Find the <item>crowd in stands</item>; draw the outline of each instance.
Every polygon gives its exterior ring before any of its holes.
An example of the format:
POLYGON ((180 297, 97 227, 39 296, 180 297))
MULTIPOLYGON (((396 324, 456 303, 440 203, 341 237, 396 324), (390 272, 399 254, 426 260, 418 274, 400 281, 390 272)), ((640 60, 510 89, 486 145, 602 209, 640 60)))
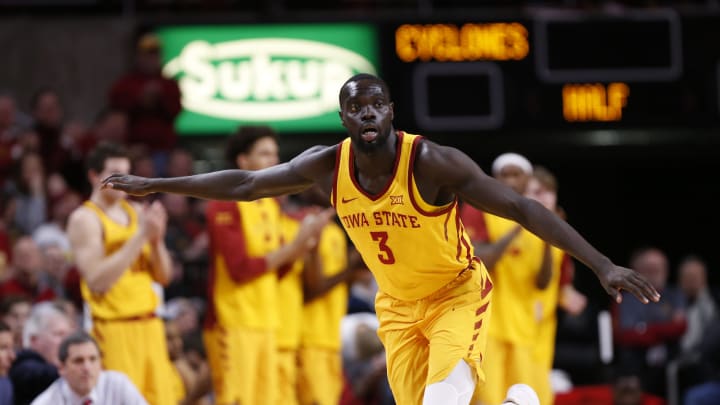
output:
MULTIPOLYGON (((99 145, 110 141, 128 148, 133 173, 147 177, 191 175, 194 171, 194 153, 183 147, 174 130, 174 121, 181 109, 178 83, 160 76, 159 41, 150 35, 138 42, 136 66, 112 85, 94 123, 82 123, 64 114, 62 97, 50 88, 39 89, 26 109, 18 105, 12 94, 0 93, 0 360, 0 404, 51 403, 67 386, 80 398, 93 392, 101 398, 137 398, 141 395, 124 374, 100 370, 102 356, 93 337, 83 334, 91 320, 81 288, 81 278, 66 229, 69 216, 89 198, 93 189, 87 181, 86 158, 99 145), (81 365, 91 371, 92 389, 82 388, 76 375, 81 365)), ((559 309, 554 367, 567 372, 553 384, 557 404, 660 404, 673 394, 685 399, 687 405, 709 404, 720 395, 720 313, 717 292, 707 285, 707 269, 701 257, 690 255, 677 265, 678 285, 669 284, 672 265, 661 248, 640 246, 627 264, 650 279, 663 298, 659 303, 643 305, 633 298, 611 305, 615 354, 611 371, 598 359, 597 314, 604 303, 586 303, 571 291, 559 309), (667 392, 669 377, 678 383, 678 393, 667 392)), ((155 286, 161 303, 156 314, 164 320, 168 355, 179 376, 179 392, 200 392, 194 404, 212 404, 211 372, 202 330, 211 306, 207 294, 213 260, 210 253, 211 237, 207 217, 209 202, 167 193, 151 197, 162 205, 168 216, 164 240, 173 263, 169 283, 155 286)), ((383 347, 375 333, 374 298, 377 287, 370 272, 358 261, 349 260, 353 276, 341 281, 347 285, 347 300, 341 304, 345 315, 340 326, 343 386, 339 404, 394 404, 386 379, 383 347)), ((572 286, 572 278, 558 278, 551 282, 572 286)))

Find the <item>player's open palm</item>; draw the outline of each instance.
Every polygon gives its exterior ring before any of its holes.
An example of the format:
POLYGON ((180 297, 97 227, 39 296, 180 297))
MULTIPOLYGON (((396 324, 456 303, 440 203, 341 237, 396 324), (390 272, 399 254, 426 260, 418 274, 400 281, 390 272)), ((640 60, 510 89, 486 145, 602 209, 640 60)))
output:
POLYGON ((621 290, 629 291, 639 300, 645 304, 651 301, 657 302, 661 296, 645 277, 633 270, 619 266, 613 265, 611 269, 603 273, 598 273, 598 278, 608 294, 614 298, 619 304, 622 300, 621 290))
POLYGON ((167 224, 167 214, 163 205, 159 201, 155 201, 149 206, 144 207, 141 213, 141 226, 148 240, 154 242, 164 238, 167 224))
POLYGON ((328 208, 317 212, 311 213, 305 216, 302 221, 296 238, 301 241, 305 241, 305 246, 308 250, 313 248, 317 245, 322 229, 327 225, 331 218, 336 214, 333 208, 328 208))

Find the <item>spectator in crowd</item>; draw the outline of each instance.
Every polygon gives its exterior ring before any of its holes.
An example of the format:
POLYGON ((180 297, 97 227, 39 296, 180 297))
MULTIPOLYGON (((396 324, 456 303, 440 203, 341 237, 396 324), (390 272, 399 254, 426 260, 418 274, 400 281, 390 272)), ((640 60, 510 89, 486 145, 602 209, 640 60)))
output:
POLYGON ((187 393, 186 400, 180 405, 209 405, 216 403, 213 398, 211 374, 202 340, 202 334, 200 330, 196 331, 183 336, 183 353, 188 365, 192 370, 196 378, 196 383, 191 391, 187 393))
POLYGON ((683 405, 712 405, 716 404, 720 395, 720 315, 716 314, 715 318, 707 325, 699 345, 695 349, 700 360, 701 379, 698 383, 687 390, 684 396, 683 405))
POLYGON ((140 143, 147 146, 152 156, 156 173, 164 176, 170 151, 174 148, 177 142, 177 135, 174 128, 174 122, 181 109, 181 95, 179 86, 176 80, 167 78, 162 75, 162 45, 158 36, 153 33, 145 33, 137 42, 134 67, 112 84, 109 96, 109 106, 127 112, 129 120, 128 144, 140 143))
POLYGON ((15 99, 10 93, 4 92, 0 92, 0 186, 1 188, 6 178, 10 175, 15 158, 17 144, 21 133, 31 126, 31 120, 17 109, 17 104, 15 99))
POLYGON ((178 147, 172 149, 170 153, 166 170, 166 175, 170 177, 191 176, 194 172, 194 159, 192 153, 186 149, 178 147))
POLYGON ((73 153, 76 144, 86 131, 85 125, 77 121, 66 122, 65 112, 61 103, 59 94, 52 88, 42 88, 35 93, 32 98, 32 116, 34 123, 34 128, 40 138, 40 153, 47 173, 61 173, 70 185, 75 188, 82 179, 82 159, 73 153))
POLYGON ((13 251, 11 267, 12 277, 1 284, 0 285, 0 295, 4 297, 7 296, 17 295, 25 297, 35 302, 50 300, 56 298, 55 292, 48 286, 47 279, 47 275, 44 266, 45 265, 41 251, 33 239, 28 236, 18 238, 13 247, 13 251))
POLYGON ((14 404, 12 383, 10 381, 8 377, 8 372, 15 358, 15 346, 13 338, 13 333, 9 326, 1 321, 0 322, 0 405, 12 405, 14 404))
POLYGON ((65 189, 60 196, 58 195, 56 201, 52 204, 50 212, 50 221, 44 223, 35 229, 31 235, 40 248, 44 248, 50 246, 56 246, 65 254, 70 254, 70 245, 66 230, 67 221, 71 212, 75 210, 82 202, 82 196, 78 193, 74 191, 65 189))
POLYGON ((630 260, 630 267, 646 277, 663 296, 661 302, 639 305, 625 293, 621 304, 614 303, 614 331, 619 360, 622 366, 634 370, 643 377, 643 387, 649 392, 664 397, 665 366, 678 352, 680 340, 684 333, 687 325, 684 300, 680 292, 667 284, 669 272, 669 264, 665 253, 656 247, 641 247, 633 253, 630 260))
POLYGON ((179 329, 173 320, 165 320, 165 330, 169 357, 173 365, 172 369, 171 378, 167 383, 172 386, 173 392, 177 394, 177 398, 176 403, 181 403, 187 399, 187 394, 193 390, 195 384, 197 384, 195 372, 191 367, 185 356, 182 337, 179 329))
MULTIPOLYGON (((0 284, 2 283, 11 276, 10 274, 9 263, 11 255, 11 244, 10 235, 7 233, 4 222, 1 218, 0 220, 0 284)), ((0 203, 0 212, 2 212, 2 203, 0 203)))
POLYGON ((148 405, 145 400, 132 383, 124 374, 114 371, 103 371, 101 367, 101 356, 99 348, 93 338, 82 331, 69 336, 62 341, 58 348, 59 368, 59 373, 61 377, 40 394, 31 405, 49 405, 68 404, 89 405, 93 404, 132 405, 148 405))
POLYGON ((166 234, 166 242, 169 249, 179 257, 183 261, 194 259, 200 254, 207 255, 207 236, 203 221, 195 215, 191 208, 191 198, 172 194, 164 194, 159 197, 168 212, 168 228, 166 234))
POLYGON ((171 260, 164 242, 167 215, 162 205, 157 201, 147 207, 128 202, 124 193, 101 188, 100 181, 111 173, 130 171, 130 161, 124 146, 102 142, 91 152, 87 161, 87 177, 94 189, 89 199, 71 214, 67 230, 76 264, 82 278, 81 285, 83 299, 89 308, 92 318, 92 330, 102 348, 104 369, 122 371, 133 381, 148 401, 154 405, 174 405, 175 395, 165 383, 170 378, 171 366, 166 345, 164 326, 155 314, 162 301, 155 292, 153 283, 168 284, 171 270, 171 260))
POLYGON ((5 207, 4 218, 12 233, 24 235, 31 234, 38 227, 47 220, 47 210, 48 204, 46 192, 46 180, 45 171, 40 155, 32 151, 20 157, 15 166, 13 182, 6 184, 5 191, 8 201, 5 207))
POLYGON ((395 403, 387 378, 385 352, 376 332, 378 325, 378 321, 375 315, 370 313, 357 313, 348 315, 342 319, 341 327, 343 344, 343 368, 347 383, 341 402, 344 405, 391 405, 395 403))
POLYGON ((613 375, 610 384, 593 385, 576 388, 569 392, 557 395, 556 405, 661 405, 665 405, 665 401, 660 397, 648 393, 644 391, 640 377, 638 375, 623 369, 613 370, 613 375))
POLYGON ((43 302, 34 305, 31 314, 23 328, 23 345, 24 349, 17 353, 17 357, 11 368, 9 373, 14 389, 15 400, 17 405, 27 405, 59 377, 58 370, 60 363, 58 355, 59 346, 63 339, 72 333, 71 324, 66 314, 52 302, 43 302))
POLYGON ((374 299, 378 289, 377 283, 370 270, 366 267, 357 269, 350 280, 350 284, 347 314, 365 312, 375 313, 374 303, 374 299))
POLYGON ((185 297, 177 297, 166 301, 167 318, 172 320, 179 333, 183 338, 199 331, 200 315, 202 311, 203 303, 198 299, 192 299, 185 297))
POLYGON ((110 142, 120 144, 126 144, 128 135, 128 114, 124 111, 119 109, 108 107, 104 107, 98 114, 92 126, 77 143, 76 146, 78 152, 84 159, 100 142, 110 142))
POLYGON ((32 306, 32 301, 27 297, 20 295, 3 295, 0 304, 0 321, 4 322, 9 327, 12 334, 15 345, 15 349, 20 350, 22 347, 22 336, 23 328, 30 314, 32 306))
POLYGON ((688 352, 696 348, 700 343, 705 335, 706 330, 711 326, 712 321, 718 313, 718 304, 711 293, 707 280, 707 271, 705 262, 698 256, 691 255, 684 258, 678 267, 680 288, 685 299, 687 324, 687 328, 681 339, 681 348, 683 352, 688 352))

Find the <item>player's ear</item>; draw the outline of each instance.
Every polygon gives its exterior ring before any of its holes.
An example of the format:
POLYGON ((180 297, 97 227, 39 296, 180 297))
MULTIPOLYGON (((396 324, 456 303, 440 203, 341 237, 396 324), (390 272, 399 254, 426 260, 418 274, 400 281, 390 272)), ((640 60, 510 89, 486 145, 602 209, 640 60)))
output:
POLYGON ((345 121, 343 117, 342 111, 340 110, 339 109, 338 114, 342 124, 345 127, 346 126, 345 121))

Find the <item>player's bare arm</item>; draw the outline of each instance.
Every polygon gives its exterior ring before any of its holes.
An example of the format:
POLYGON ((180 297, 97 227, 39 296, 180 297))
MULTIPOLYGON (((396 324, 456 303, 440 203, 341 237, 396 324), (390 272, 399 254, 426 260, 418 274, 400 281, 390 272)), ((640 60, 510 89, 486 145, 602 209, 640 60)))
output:
POLYGON ((339 284, 347 282, 350 280, 354 272, 361 268, 366 268, 357 250, 353 247, 348 247, 348 258, 345 269, 339 273, 329 276, 325 276, 322 259, 318 249, 314 249, 305 257, 305 267, 302 272, 303 276, 303 290, 304 302, 306 304, 324 295, 334 288, 339 284))
POLYGON ((170 178, 149 178, 120 174, 114 174, 103 180, 103 186, 121 190, 133 195, 141 196, 157 192, 180 194, 197 198, 217 200, 249 201, 261 198, 297 193, 302 191, 316 183, 326 192, 330 191, 335 159, 336 146, 316 147, 302 153, 289 162, 280 164, 263 170, 249 171, 237 169, 220 171, 190 176, 170 178))
POLYGON ((80 207, 73 212, 68 220, 67 231, 76 264, 81 275, 93 293, 103 293, 109 290, 131 265, 140 253, 143 245, 146 241, 145 231, 141 229, 126 242, 122 247, 107 257, 104 248, 101 224, 95 213, 84 207, 80 207))
POLYGON ((277 269, 305 256, 310 250, 316 248, 319 241, 322 230, 334 214, 334 210, 327 210, 323 212, 310 214, 304 217, 300 224, 297 234, 293 240, 265 256, 268 268, 273 269, 277 269))
POLYGON ((553 270, 553 262, 551 246, 549 244, 545 243, 543 251, 543 256, 541 265, 540 269, 535 278, 535 285, 539 290, 543 290, 547 288, 550 284, 552 278, 553 270))
POLYGON ((500 239, 493 243, 473 242, 475 253, 483 262, 489 271, 492 271, 495 265, 500 259, 510 245, 514 238, 518 236, 522 230, 522 227, 517 226, 501 237, 500 239))
POLYGON ((513 220, 544 240, 571 254, 592 269, 609 295, 619 302, 621 298, 620 290, 626 290, 633 293, 641 302, 658 301, 660 296, 646 279, 634 271, 614 264, 591 245, 572 227, 536 201, 523 197, 487 174, 468 156, 455 148, 442 146, 427 141, 420 144, 415 165, 416 179, 426 179, 418 182, 420 192, 427 201, 449 202, 454 194, 474 207, 492 214, 513 220))

